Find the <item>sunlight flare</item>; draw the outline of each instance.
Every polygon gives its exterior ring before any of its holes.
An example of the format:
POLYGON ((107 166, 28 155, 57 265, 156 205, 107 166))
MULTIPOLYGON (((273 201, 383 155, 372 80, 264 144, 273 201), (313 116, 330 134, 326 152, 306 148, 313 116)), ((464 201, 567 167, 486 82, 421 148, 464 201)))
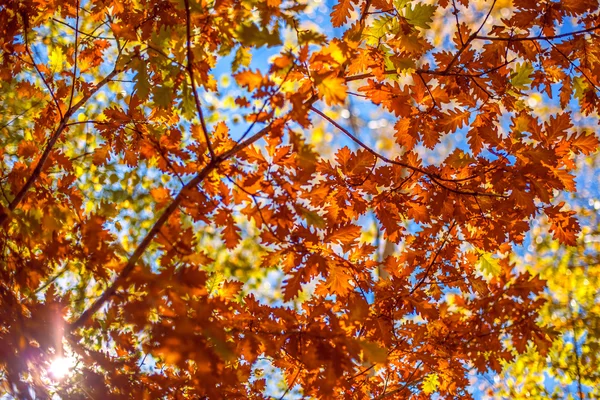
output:
POLYGON ((49 370, 50 375, 55 379, 62 379, 70 374, 72 369, 74 366, 74 359, 66 357, 56 357, 50 365, 49 370))

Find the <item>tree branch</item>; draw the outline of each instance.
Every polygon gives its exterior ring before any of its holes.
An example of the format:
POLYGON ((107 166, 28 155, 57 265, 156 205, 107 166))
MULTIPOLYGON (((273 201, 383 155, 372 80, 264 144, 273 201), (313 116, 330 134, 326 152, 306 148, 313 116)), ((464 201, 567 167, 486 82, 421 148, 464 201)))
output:
POLYGON ((593 26, 594 27, 566 33, 555 35, 545 36, 541 35, 530 37, 529 36, 525 37, 502 37, 480 36, 476 36, 476 39, 482 40, 497 41, 514 42, 527 41, 554 40, 567 37, 577 35, 577 34, 588 33, 600 29, 600 25, 593 26))
MULTIPOLYGON (((130 257, 127 263, 113 282, 91 306, 87 309, 73 322, 64 329, 68 332, 72 332, 77 329, 82 327, 117 291, 134 269, 137 263, 143 254, 172 214, 176 211, 187 193, 203 181, 211 172, 219 167, 221 163, 227 160, 242 150, 251 145, 264 136, 270 131, 272 124, 271 124, 244 141, 234 146, 234 147, 220 155, 216 156, 195 176, 186 184, 165 210, 140 243, 134 252, 130 257)), ((310 106, 317 99, 313 97, 304 104, 310 106)), ((285 119, 286 120, 290 118, 288 114, 285 119)))
POLYGON ((215 155, 209 136, 201 105, 195 82, 193 67, 193 54, 191 46, 191 17, 190 13, 189 0, 184 0, 186 16, 187 51, 187 69, 190 79, 196 108, 207 145, 211 158, 215 158, 215 155))
MULTIPOLYGON (((417 74, 425 74, 437 76, 453 76, 469 78, 478 78, 500 69, 505 66, 513 62, 517 59, 514 58, 501 64, 491 68, 487 70, 476 73, 468 73, 456 72, 441 70, 436 70, 416 69, 415 72, 417 74)), ((348 82, 374 77, 373 73, 364 73, 344 78, 348 82)), ((397 75, 399 71, 390 69, 383 72, 384 75, 397 75)))
POLYGON ((99 90, 115 76, 124 70, 130 61, 120 68, 116 68, 101 81, 86 95, 66 112, 55 132, 50 138, 36 166, 24 185, 15 196, 8 206, 9 213, 4 213, 0 214, 0 226, 3 226, 12 211, 16 209, 24 198, 28 191, 39 177, 45 166, 45 164, 50 155, 51 151, 65 129, 69 126, 68 119, 82 106, 99 90))
POLYGON ((74 63, 72 74, 72 83, 70 96, 68 105, 68 109, 71 108, 74 95, 75 91, 76 77, 78 62, 78 55, 79 25, 79 12, 80 4, 79 0, 77 0, 76 13, 75 32, 74 55, 73 59, 74 63))
POLYGON ((81 314, 74 322, 67 326, 66 330, 71 332, 83 326, 91 316, 95 314, 116 292, 124 281, 131 273, 135 267, 138 261, 160 230, 175 211, 183 200, 186 194, 195 187, 211 172, 219 165, 217 159, 212 159, 210 163, 203 168, 199 173, 186 184, 163 213, 143 239, 129 259, 127 263, 113 282, 92 305, 81 314))
POLYGON ((404 162, 390 159, 386 157, 374 150, 332 119, 319 110, 312 106, 309 108, 341 131, 353 141, 365 150, 383 161, 387 163, 400 166, 427 176, 433 182, 439 186, 451 192, 458 194, 478 196, 497 197, 506 197, 506 196, 493 193, 478 192, 470 191, 465 191, 458 189, 454 189, 440 182, 443 181, 454 182, 454 180, 437 176, 423 169, 404 162))
POLYGON ((494 0, 486 16, 476 32, 470 36, 454 56, 453 58, 447 66, 444 72, 449 72, 458 60, 463 52, 467 49, 472 41, 477 38, 479 33, 489 18, 497 0, 494 0))

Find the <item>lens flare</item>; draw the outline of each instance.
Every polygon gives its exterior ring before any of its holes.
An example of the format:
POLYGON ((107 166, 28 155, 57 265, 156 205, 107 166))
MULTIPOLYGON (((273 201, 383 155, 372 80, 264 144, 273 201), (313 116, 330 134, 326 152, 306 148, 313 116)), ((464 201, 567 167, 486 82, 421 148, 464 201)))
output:
POLYGON ((49 372, 52 377, 56 379, 62 379, 66 376, 69 375, 74 365, 74 360, 70 358, 61 357, 57 357, 57 358, 53 360, 49 368, 49 372))

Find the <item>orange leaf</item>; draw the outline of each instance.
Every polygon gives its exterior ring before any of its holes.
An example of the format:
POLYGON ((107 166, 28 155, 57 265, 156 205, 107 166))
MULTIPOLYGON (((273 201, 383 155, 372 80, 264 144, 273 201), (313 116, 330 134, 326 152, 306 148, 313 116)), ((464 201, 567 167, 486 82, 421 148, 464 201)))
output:
POLYGON ((597 150, 600 143, 599 142, 597 136, 593 133, 589 133, 583 132, 578 136, 574 137, 572 140, 572 147, 576 149, 576 153, 580 152, 586 155, 589 155, 597 150))
POLYGON ((348 273, 347 268, 341 266, 333 262, 328 263, 329 269, 327 280, 327 285, 332 292, 338 295, 343 296, 347 294, 353 287, 351 283, 353 277, 348 273))
POLYGON ((346 23, 347 20, 350 16, 354 8, 351 0, 341 0, 336 4, 332 7, 331 17, 332 23, 334 27, 339 27, 346 23))
POLYGON ((286 279, 283 285, 283 297, 284 301, 288 301, 298 296, 298 295, 302 290, 302 285, 304 278, 304 268, 297 271, 293 271, 290 277, 286 279))
POLYGON ((361 232, 361 228, 355 225, 347 225, 336 229, 332 232, 326 237, 326 241, 333 243, 338 243, 344 245, 350 245, 359 237, 361 232))
POLYGON ((170 192, 167 188, 163 187, 159 187, 161 188, 155 188, 150 190, 150 193, 152 197, 157 203, 158 207, 162 206, 170 200, 171 196, 170 197, 170 192))
POLYGON ((262 74, 258 70, 254 72, 250 70, 245 70, 234 75, 236 82, 241 86, 246 88, 250 91, 254 91, 262 85, 263 79, 262 74))
POLYGON ((439 123, 439 126, 442 132, 452 132, 463 127, 466 123, 467 124, 471 113, 467 110, 462 111, 460 110, 449 110, 447 114, 443 114, 443 115, 439 123))

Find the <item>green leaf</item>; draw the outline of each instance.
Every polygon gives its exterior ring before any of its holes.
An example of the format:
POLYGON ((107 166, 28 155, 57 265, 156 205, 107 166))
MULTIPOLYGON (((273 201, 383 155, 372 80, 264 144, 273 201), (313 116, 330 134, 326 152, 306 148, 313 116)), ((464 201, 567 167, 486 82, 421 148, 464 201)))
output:
POLYGON ((574 90, 575 92, 574 97, 579 100, 583 98, 588 87, 588 83, 585 79, 584 77, 578 76, 574 78, 573 79, 573 84, 574 90))
POLYGON ((429 25, 432 21, 432 17, 436 10, 438 6, 418 3, 413 6, 412 8, 409 4, 405 9, 405 17, 411 25, 425 29, 430 29, 430 25, 429 25))
POLYGON ((248 48, 240 46, 236 51, 234 58, 232 62, 232 72, 236 72, 242 67, 248 67, 252 60, 252 54, 248 48))
POLYGON ((183 84, 182 95, 181 105, 183 114, 186 118, 191 119, 196 115, 195 103, 193 98, 193 94, 191 90, 191 86, 186 83, 183 84))
POLYGON ((395 18, 391 16, 384 16, 374 20, 365 31, 364 35, 366 39, 367 44, 377 46, 380 39, 389 33, 394 33, 394 23, 397 27, 398 24, 395 18))
POLYGON ((161 25, 159 30, 152 32, 151 40, 154 47, 162 49, 164 48, 168 48, 169 42, 171 39, 172 34, 172 30, 169 26, 165 25, 161 25))
POLYGON ((270 47, 280 45, 282 44, 278 29, 276 28, 271 32, 266 28, 261 29, 255 24, 251 22, 241 24, 237 31, 237 35, 238 39, 243 45, 260 47, 265 46, 270 47))
POLYGON ((393 56, 390 58, 392 63, 393 68, 401 72, 405 72, 409 71, 417 69, 416 68, 416 64, 414 59, 412 58, 408 58, 397 56, 393 56))
POLYGON ((410 0, 394 0, 393 2, 395 10, 400 10, 406 7, 406 5, 410 3, 410 0))
POLYGON ((528 62, 523 63, 518 63, 516 68, 516 72, 511 75, 511 83, 515 88, 520 89, 527 89, 533 80, 530 77, 534 70, 532 64, 528 62))
POLYGON ((312 30, 303 30, 298 32, 298 43, 299 45, 315 43, 316 44, 323 44, 327 42, 327 37, 323 34, 319 33, 312 30))
POLYGON ((160 86, 155 86, 152 90, 153 96, 153 100, 156 106, 163 108, 168 108, 171 106, 172 98, 172 82, 167 82, 162 83, 164 84, 160 86))
POLYGON ((134 87, 135 91, 137 95, 140 100, 146 100, 150 92, 150 88, 149 77, 146 69, 146 65, 143 60, 139 60, 136 64, 135 69, 137 72, 135 79, 136 83, 134 87))

